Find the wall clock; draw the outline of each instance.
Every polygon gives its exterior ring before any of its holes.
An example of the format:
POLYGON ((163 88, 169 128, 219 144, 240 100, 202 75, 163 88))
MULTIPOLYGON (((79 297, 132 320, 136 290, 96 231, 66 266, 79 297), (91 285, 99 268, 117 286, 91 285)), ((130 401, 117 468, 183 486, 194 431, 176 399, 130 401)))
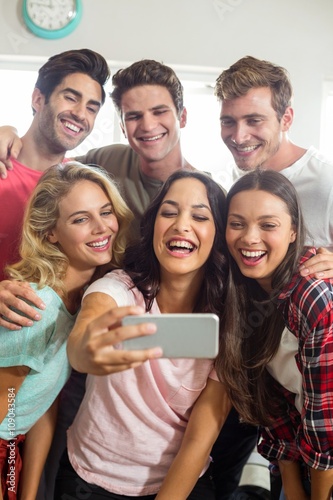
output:
POLYGON ((26 25, 32 33, 40 37, 48 39, 57 39, 68 35, 76 28, 80 21, 82 16, 82 5, 81 0, 23 0, 23 18, 26 25))

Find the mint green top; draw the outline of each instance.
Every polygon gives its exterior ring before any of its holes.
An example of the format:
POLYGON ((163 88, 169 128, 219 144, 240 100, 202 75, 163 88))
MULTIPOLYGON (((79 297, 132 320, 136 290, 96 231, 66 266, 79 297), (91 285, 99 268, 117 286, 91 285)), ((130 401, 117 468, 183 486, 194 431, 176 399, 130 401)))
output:
POLYGON ((29 430, 48 409, 54 401, 69 377, 71 369, 67 358, 66 349, 67 338, 74 324, 76 316, 69 313, 61 299, 48 285, 39 291, 36 284, 31 283, 32 287, 45 304, 47 309, 42 313, 42 320, 34 322, 33 327, 25 327, 17 331, 10 331, 0 326, 0 367, 23 366, 28 366, 30 370, 13 401, 13 392, 8 389, 8 414, 0 425, 0 437, 8 441, 19 434, 26 434, 29 430))

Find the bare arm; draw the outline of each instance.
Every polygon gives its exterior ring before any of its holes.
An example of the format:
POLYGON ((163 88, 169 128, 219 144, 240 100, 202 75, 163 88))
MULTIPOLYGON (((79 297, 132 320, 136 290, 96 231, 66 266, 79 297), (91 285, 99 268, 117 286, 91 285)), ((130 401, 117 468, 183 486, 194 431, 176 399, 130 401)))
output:
POLYGON ((223 384, 212 379, 208 379, 207 386, 201 394, 196 403, 192 411, 180 449, 169 470, 167 475, 155 500, 186 500, 195 485, 204 466, 209 456, 212 447, 224 423, 231 408, 231 404, 223 384))
POLYGON ((4 280, 5 281, 0 282, 0 325, 10 330, 17 330, 24 326, 32 326, 33 321, 41 319, 41 316, 33 307, 20 298, 24 298, 41 310, 45 309, 45 305, 32 289, 29 284, 24 282, 4 280), (29 317, 25 317, 13 311, 10 307, 12 307, 29 317))
POLYGON ((12 170, 13 168, 10 158, 11 157, 17 158, 20 151, 22 147, 22 142, 18 135, 17 129, 11 126, 2 126, 0 129, 0 179, 6 179, 7 175, 7 170, 12 170))
POLYGON ((306 261, 307 262, 299 267, 301 276, 306 276, 310 275, 313 277, 321 279, 324 278, 333 278, 333 253, 328 250, 324 248, 318 248, 317 254, 306 261))
POLYGON ((91 293, 84 298, 81 309, 73 329, 69 337, 67 345, 67 351, 70 363, 78 371, 98 375, 103 375, 125 370, 137 366, 148 359, 160 357, 162 353, 160 348, 154 348, 145 350, 129 351, 114 348, 114 346, 125 339, 150 334, 156 332, 156 326, 151 323, 143 323, 139 325, 121 326, 121 321, 124 316, 144 313, 143 309, 136 306, 118 307, 115 301, 108 295, 101 293, 91 293))
POLYGON ((15 408, 11 405, 15 405, 15 397, 21 386, 26 376, 30 371, 29 367, 25 366, 16 366, 12 367, 1 367, 0 370, 0 423, 4 420, 9 410, 13 410, 13 413, 15 413, 15 408))
POLYGON ((47 411, 36 423, 27 434, 24 444, 23 455, 23 465, 19 484, 20 496, 20 500, 35 500, 42 472, 51 444, 56 423, 58 400, 56 400, 47 411))

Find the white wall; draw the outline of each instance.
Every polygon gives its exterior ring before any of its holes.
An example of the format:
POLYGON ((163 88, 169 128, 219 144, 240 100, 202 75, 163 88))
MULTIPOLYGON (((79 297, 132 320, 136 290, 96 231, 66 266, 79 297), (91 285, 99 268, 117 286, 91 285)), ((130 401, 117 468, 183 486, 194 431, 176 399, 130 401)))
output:
POLYGON ((143 58, 153 58, 175 67, 183 65, 216 67, 217 73, 246 54, 270 60, 289 69, 294 87, 296 119, 290 136, 302 146, 319 145, 320 109, 323 77, 333 77, 333 0, 82 0, 84 12, 80 26, 71 35, 58 41, 43 40, 33 36, 24 27, 21 14, 22 0, 0 0, 0 55, 16 56, 21 55, 47 56, 72 48, 88 47, 101 53, 110 61, 121 61, 125 64, 143 58))

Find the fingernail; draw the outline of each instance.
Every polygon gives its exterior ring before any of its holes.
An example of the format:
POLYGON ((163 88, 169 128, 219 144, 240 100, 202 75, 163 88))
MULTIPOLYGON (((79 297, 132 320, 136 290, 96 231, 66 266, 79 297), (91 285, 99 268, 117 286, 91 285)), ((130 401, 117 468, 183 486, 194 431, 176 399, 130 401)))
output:
POLYGON ((156 358, 158 358, 162 356, 163 354, 163 350, 160 348, 155 348, 153 351, 153 356, 156 358))
POLYGON ((301 269, 301 274, 304 275, 304 276, 309 274, 309 269, 305 268, 301 269))
POLYGON ((147 323, 147 327, 146 330, 149 334, 150 332, 155 333, 157 329, 157 328, 156 324, 152 323, 147 323))
POLYGON ((320 278, 324 277, 324 273, 322 272, 318 273, 317 272, 317 277, 320 278))
POLYGON ((34 321, 29 320, 27 326, 31 327, 31 325, 32 327, 34 323, 32 322, 34 321))
MULTIPOLYGON (((34 317, 34 319, 38 321, 39 320, 41 319, 41 315, 40 314, 36 314, 34 317)), ((33 324, 32 321, 31 323, 33 324)))
POLYGON ((46 305, 43 303, 41 303, 39 307, 39 309, 45 310, 46 309, 46 305))

